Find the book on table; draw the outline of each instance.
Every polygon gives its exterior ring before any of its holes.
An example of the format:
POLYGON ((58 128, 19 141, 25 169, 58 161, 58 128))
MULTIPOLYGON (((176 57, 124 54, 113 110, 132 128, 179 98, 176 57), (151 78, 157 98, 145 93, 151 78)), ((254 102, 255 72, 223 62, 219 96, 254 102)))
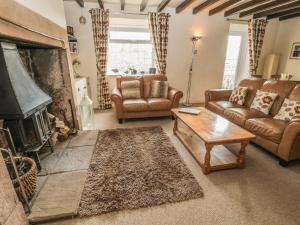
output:
POLYGON ((201 111, 201 110, 193 108, 180 108, 179 111, 181 113, 185 113, 194 115, 198 115, 201 111))

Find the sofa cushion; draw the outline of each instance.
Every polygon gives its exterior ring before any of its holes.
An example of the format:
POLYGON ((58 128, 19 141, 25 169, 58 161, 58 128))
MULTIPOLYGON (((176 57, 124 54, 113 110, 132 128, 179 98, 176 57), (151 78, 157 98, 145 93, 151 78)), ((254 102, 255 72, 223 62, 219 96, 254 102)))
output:
POLYGON ((162 81, 166 81, 167 79, 168 78, 164 75, 145 75, 142 77, 143 79, 144 88, 143 86, 144 93, 144 97, 145 99, 149 98, 150 94, 151 85, 151 81, 156 80, 162 81))
POLYGON ((300 84, 299 84, 295 87, 294 88, 289 95, 288 98, 294 100, 300 100, 300 84))
POLYGON ((153 80, 152 82, 151 80, 150 96, 148 97, 153 98, 167 98, 168 94, 168 90, 169 84, 167 81, 163 81, 153 80))
POLYGON ((255 97, 256 93, 257 90, 261 88, 261 87, 265 81, 264 79, 260 79, 254 78, 256 79, 246 79, 242 80, 239 84, 239 86, 243 87, 247 87, 247 93, 244 105, 247 107, 250 107, 252 102, 255 97))
POLYGON ((236 104, 234 104, 228 101, 211 101, 207 103, 207 108, 212 111, 220 115, 222 115, 225 109, 232 108, 240 108, 244 107, 236 104))
POLYGON ((247 93, 247 89, 249 88, 245 87, 236 87, 232 92, 231 97, 230 95, 229 101, 235 104, 243 106, 246 98, 247 93))
POLYGON ((258 90, 256 94, 255 98, 252 103, 250 108, 258 110, 268 115, 271 108, 277 96, 277 93, 266 92, 259 90, 258 90))
POLYGON ((171 109, 172 103, 169 99, 161 98, 150 98, 148 99, 147 99, 149 110, 152 111, 169 110, 171 109))
POLYGON ((224 117, 228 119, 232 122, 240 126, 244 127, 246 120, 252 118, 262 118, 271 117, 267 115, 258 110, 254 109, 244 108, 229 108, 231 109, 226 109, 224 112, 224 117))
POLYGON ((121 82, 125 81, 129 81, 138 80, 140 83, 140 90, 141 98, 145 97, 143 96, 144 92, 143 87, 144 86, 143 83, 143 76, 118 76, 116 79, 117 88, 120 90, 121 90, 121 82))
POLYGON ((121 81, 121 91, 123 99, 141 99, 140 86, 140 81, 138 80, 134 80, 130 81, 121 81))
POLYGON ((146 100, 142 99, 127 99, 123 101, 123 110, 129 112, 136 112, 147 111, 148 109, 148 104, 146 100))
POLYGON ((281 140, 284 130, 288 124, 289 123, 281 120, 276 120, 272 118, 256 118, 254 119, 250 119, 246 121, 245 126, 246 129, 255 134, 262 137, 279 144, 281 140))
POLYGON ((299 117, 300 115, 300 99, 299 101, 295 100, 291 100, 287 98, 286 98, 283 103, 280 110, 276 116, 273 118, 275 119, 287 121, 289 122, 291 120, 295 117, 299 117))
POLYGON ((285 98, 287 98, 299 82, 297 81, 276 80, 275 80, 267 80, 263 85, 260 90, 262 91, 269 92, 277 93, 279 95, 278 96, 275 100, 270 110, 270 112, 271 116, 275 116, 278 113, 285 98))

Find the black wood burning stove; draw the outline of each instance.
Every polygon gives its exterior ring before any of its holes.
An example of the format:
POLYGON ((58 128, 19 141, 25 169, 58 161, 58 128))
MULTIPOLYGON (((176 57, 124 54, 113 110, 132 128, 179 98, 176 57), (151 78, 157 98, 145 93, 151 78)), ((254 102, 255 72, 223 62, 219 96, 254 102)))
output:
POLYGON ((17 151, 33 157, 39 170, 41 169, 38 153, 41 148, 47 143, 53 151, 51 144, 49 140, 51 133, 51 129, 46 106, 52 102, 51 97, 41 90, 31 78, 22 62, 15 44, 3 42, 0 45, 0 119, 3 119, 6 127, 10 129, 17 151))

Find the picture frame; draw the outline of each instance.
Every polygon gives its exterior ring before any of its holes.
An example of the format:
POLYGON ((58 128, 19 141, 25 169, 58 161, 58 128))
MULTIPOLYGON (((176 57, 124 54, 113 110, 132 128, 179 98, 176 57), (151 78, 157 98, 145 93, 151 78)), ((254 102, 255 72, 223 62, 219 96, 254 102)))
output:
POLYGON ((295 42, 294 44, 293 42, 292 51, 291 49, 290 59, 296 59, 300 60, 300 42, 295 42))
POLYGON ((78 42, 76 41, 71 41, 69 42, 70 52, 73 53, 77 53, 78 55, 79 51, 78 42))

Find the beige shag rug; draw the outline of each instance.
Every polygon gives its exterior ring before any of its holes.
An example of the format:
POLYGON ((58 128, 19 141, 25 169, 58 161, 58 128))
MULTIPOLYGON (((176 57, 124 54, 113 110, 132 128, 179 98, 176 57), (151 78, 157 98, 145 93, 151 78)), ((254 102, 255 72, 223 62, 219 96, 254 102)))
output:
POLYGON ((79 216, 92 216, 110 212, 128 209, 133 209, 152 206, 198 198, 202 197, 203 193, 201 188, 189 170, 182 161, 179 155, 168 137, 164 132, 160 126, 155 127, 134 128, 126 129, 116 129, 99 131, 98 139, 93 154, 88 172, 79 207, 79 216))

